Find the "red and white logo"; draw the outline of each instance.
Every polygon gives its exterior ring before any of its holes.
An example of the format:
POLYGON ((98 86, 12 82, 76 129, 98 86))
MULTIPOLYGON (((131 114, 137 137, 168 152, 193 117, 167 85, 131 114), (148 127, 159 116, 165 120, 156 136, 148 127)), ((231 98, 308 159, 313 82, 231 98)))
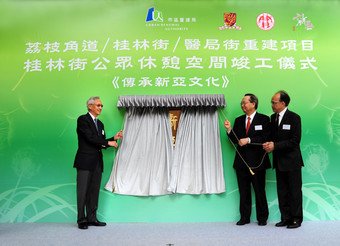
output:
POLYGON ((219 26, 219 30, 233 29, 240 30, 241 30, 241 27, 237 26, 236 23, 236 17, 237 17, 236 13, 224 13, 224 25, 220 27, 219 26))
POLYGON ((259 28, 266 31, 272 29, 274 25, 274 17, 271 15, 267 13, 261 13, 257 18, 257 24, 259 28))

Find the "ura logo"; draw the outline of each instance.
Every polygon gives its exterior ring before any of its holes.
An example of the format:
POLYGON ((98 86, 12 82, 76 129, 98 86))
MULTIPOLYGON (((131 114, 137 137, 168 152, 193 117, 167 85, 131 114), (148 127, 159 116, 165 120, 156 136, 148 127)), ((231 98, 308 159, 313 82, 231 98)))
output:
POLYGON ((163 22, 163 17, 162 12, 156 10, 154 9, 156 8, 152 7, 148 9, 146 18, 146 22, 150 22, 152 21, 159 22, 163 22))

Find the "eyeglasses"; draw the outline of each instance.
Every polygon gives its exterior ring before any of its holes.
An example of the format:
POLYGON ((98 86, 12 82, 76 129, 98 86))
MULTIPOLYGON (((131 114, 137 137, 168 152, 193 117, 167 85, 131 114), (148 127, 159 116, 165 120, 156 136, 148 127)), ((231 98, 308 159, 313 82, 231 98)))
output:
POLYGON ((95 106, 99 107, 103 107, 103 105, 101 104, 95 104, 95 106))
POLYGON ((275 105, 281 102, 279 101, 271 101, 272 106, 273 105, 275 105))

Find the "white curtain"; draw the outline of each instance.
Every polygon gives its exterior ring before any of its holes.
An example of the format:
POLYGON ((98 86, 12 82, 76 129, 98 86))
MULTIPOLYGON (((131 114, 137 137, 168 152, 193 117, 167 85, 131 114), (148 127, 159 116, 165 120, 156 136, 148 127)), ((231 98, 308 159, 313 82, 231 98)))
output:
POLYGON ((220 134, 218 120, 218 114, 215 107, 190 107, 182 109, 176 140, 176 144, 174 154, 174 159, 171 171, 171 178, 168 190, 174 193, 195 194, 204 194, 221 193, 225 192, 225 183, 223 173, 223 166, 220 139, 220 134))
POLYGON ((162 96, 119 96, 118 107, 126 108, 123 139, 117 152, 110 178, 105 187, 109 191, 120 194, 143 196, 153 196, 173 193, 196 194, 209 194, 225 192, 225 185, 223 173, 222 157, 218 119, 217 107, 225 107, 224 95, 164 95, 162 96), (179 122, 176 140, 176 145, 174 151, 172 144, 172 135, 168 109, 172 107, 180 107, 182 111, 179 122))
POLYGON ((153 108, 145 107, 141 108, 135 107, 130 107, 126 109, 123 140, 117 152, 110 178, 105 187, 109 191, 120 194, 143 196, 151 196, 168 194, 167 188, 169 183, 170 166, 172 162, 173 154, 171 126, 170 125, 168 110, 167 108, 153 108))

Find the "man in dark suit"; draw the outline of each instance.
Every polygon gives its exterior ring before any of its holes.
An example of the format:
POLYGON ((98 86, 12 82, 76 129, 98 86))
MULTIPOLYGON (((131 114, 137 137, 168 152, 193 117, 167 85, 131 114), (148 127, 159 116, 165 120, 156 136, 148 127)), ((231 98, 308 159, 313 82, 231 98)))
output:
POLYGON ((79 229, 86 229, 90 226, 105 226, 107 223, 98 221, 96 214, 98 206, 98 200, 101 180, 103 169, 103 159, 101 149, 109 147, 118 147, 116 140, 122 138, 122 131, 120 131, 113 137, 109 139, 105 139, 104 125, 101 121, 97 119, 101 112, 103 107, 102 103, 99 97, 90 97, 87 102, 88 113, 79 117, 77 121, 78 149, 75 157, 74 166, 77 170, 77 208, 78 212, 77 221, 79 229))
POLYGON ((259 226, 266 226, 269 213, 265 189, 265 183, 266 169, 270 168, 271 166, 268 156, 262 147, 262 143, 268 141, 269 133, 270 133, 269 126, 270 121, 268 116, 261 114, 256 111, 258 106, 258 98, 253 94, 245 94, 241 102, 241 108, 245 114, 238 117, 235 120, 233 129, 228 119, 225 122, 225 127, 227 130, 227 135, 232 142, 236 150, 234 162, 233 166, 236 171, 237 178, 240 196, 240 203, 239 207, 241 219, 235 224, 240 225, 244 225, 250 223, 250 218, 252 205, 251 196, 251 185, 252 185, 255 193, 256 201, 256 213, 259 226))
POLYGON ((268 152, 273 152, 273 166, 276 170, 277 190, 279 205, 282 220, 275 225, 278 227, 286 226, 288 228, 296 228, 300 227, 303 219, 302 198, 302 185, 301 168, 303 165, 303 161, 300 148, 301 134, 301 120, 299 115, 287 109, 290 101, 289 95, 284 91, 278 91, 272 98, 271 104, 274 113, 271 117, 271 135, 272 141, 263 144, 264 149, 268 152))

